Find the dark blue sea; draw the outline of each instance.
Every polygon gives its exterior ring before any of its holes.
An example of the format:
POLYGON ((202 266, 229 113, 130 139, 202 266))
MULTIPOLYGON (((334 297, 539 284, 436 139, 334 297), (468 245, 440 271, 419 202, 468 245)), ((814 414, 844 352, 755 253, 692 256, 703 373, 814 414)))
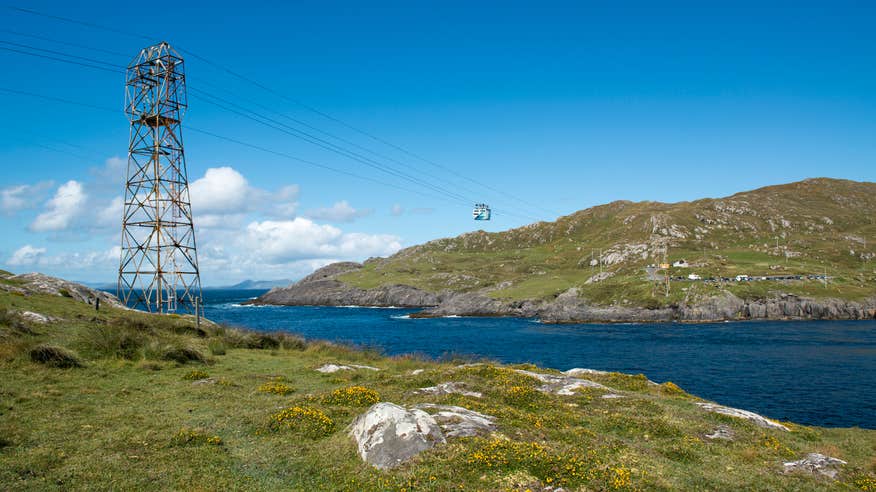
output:
POLYGON ((526 319, 504 318, 462 318, 410 319, 405 316, 413 310, 399 309, 308 307, 244 307, 240 303, 265 291, 209 290, 204 292, 206 316, 213 321, 257 330, 294 332, 310 339, 322 339, 378 347, 388 355, 418 353, 433 357, 464 354, 513 363, 531 362, 540 366, 564 370, 575 367, 644 374, 657 382, 673 381, 687 391, 722 404, 758 412, 772 418, 811 425, 876 428, 876 321, 736 322, 709 324, 609 324, 549 325, 526 319))

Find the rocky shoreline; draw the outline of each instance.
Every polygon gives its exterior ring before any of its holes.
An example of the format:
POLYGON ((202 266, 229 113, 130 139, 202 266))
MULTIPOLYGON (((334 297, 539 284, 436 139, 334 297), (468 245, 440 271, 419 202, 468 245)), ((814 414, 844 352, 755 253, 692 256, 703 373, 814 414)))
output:
POLYGON ((260 305, 288 305, 402 307, 424 309, 411 317, 441 317, 448 316, 537 318, 546 323, 677 322, 718 322, 732 320, 855 320, 876 319, 876 296, 860 302, 837 299, 815 299, 786 294, 767 299, 744 300, 728 292, 723 292, 701 303, 652 309, 618 306, 592 306, 579 296, 576 289, 570 289, 551 300, 534 300, 512 301, 495 299, 481 293, 473 292, 464 293, 448 291, 437 293, 427 292, 408 285, 390 285, 367 289, 361 289, 344 283, 336 277, 362 268, 361 263, 343 262, 328 265, 289 287, 275 288, 249 303, 260 305))

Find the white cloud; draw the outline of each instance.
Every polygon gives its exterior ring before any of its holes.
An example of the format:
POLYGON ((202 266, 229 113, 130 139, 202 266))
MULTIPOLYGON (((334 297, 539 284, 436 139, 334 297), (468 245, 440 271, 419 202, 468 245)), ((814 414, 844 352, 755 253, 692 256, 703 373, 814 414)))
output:
POLYGON ((124 186, 126 181, 127 165, 127 160, 118 156, 114 156, 107 159, 102 167, 92 167, 89 171, 94 178, 91 184, 92 187, 106 191, 111 190, 115 193, 124 186))
POLYGON ((310 218, 320 220, 324 220, 332 222, 352 222, 357 219, 367 216, 373 213, 373 209, 367 209, 357 210, 350 205, 345 199, 329 207, 310 210, 304 215, 310 218))
POLYGON ((46 231, 59 231, 67 228, 75 217, 79 214, 87 199, 82 184, 74 180, 70 180, 58 188, 53 198, 46 203, 44 212, 38 215, 31 225, 31 230, 39 232, 46 231))
POLYGON ((240 212, 249 208, 253 193, 253 189, 249 185, 246 179, 237 171, 230 167, 229 166, 208 169, 203 177, 190 184, 190 193, 193 211, 198 214, 240 212))
POLYGON ((11 214, 21 210, 34 207, 37 203, 43 199, 44 192, 52 186, 53 182, 41 182, 34 185, 18 185, 0 189, 0 212, 7 214, 11 214))
POLYGON ((404 212, 404 208, 399 204, 394 204, 391 209, 391 215, 396 216, 401 216, 404 212))
POLYGON ((37 248, 30 245, 25 245, 15 251, 11 257, 7 260, 7 264, 13 266, 24 266, 37 264, 46 252, 46 248, 37 248))
POLYGON ((87 271, 97 268, 107 269, 118 266, 121 250, 121 246, 114 246, 108 250, 98 251, 63 253, 56 255, 46 255, 46 249, 25 245, 15 251, 6 263, 11 266, 31 266, 55 268, 61 267, 68 270, 87 271))
POLYGON ((373 235, 358 233, 345 233, 334 226, 318 224, 305 218, 296 218, 292 220, 253 222, 248 225, 239 242, 239 247, 248 249, 251 253, 269 261, 278 262, 308 259, 331 258, 337 257, 354 258, 391 254, 402 248, 398 237, 390 235, 373 235))
POLYGON ((298 198, 300 194, 300 189, 298 185, 289 185, 283 187, 275 193, 272 198, 273 208, 272 212, 274 216, 281 218, 294 218, 297 211, 298 203, 298 198))
POLYGON ((121 227, 122 216, 124 211, 124 199, 120 196, 116 196, 104 207, 97 210, 96 222, 99 227, 109 227, 116 226, 121 227))

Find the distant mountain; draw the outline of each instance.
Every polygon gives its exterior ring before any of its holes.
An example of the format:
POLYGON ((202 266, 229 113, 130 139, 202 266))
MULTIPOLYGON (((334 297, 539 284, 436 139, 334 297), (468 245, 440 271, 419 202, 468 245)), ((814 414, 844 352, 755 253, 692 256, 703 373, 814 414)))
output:
POLYGON ((233 285, 218 287, 209 287, 205 289, 226 289, 249 290, 254 290, 271 289, 275 287, 284 287, 293 283, 294 281, 288 279, 270 280, 250 280, 248 279, 233 285))
MULTIPOLYGON (((667 310, 668 317, 755 317, 761 306, 746 307, 746 303, 798 298, 862 302, 869 307, 876 295, 876 183, 819 178, 738 193, 729 197, 674 203, 618 201, 582 210, 550 222, 541 222, 498 233, 479 231, 406 248, 389 257, 369 260, 362 265, 332 265, 293 286, 262 297, 261 302, 285 304, 308 303, 444 306, 437 311, 447 314, 508 314, 522 312, 543 316, 545 303, 561 301, 580 311, 586 307, 667 310), (715 304, 717 299, 732 303, 733 309, 692 311, 705 304, 715 304)), ((803 300, 767 314, 771 317, 819 317, 803 300)), ((613 311, 591 319, 625 319, 613 311)), ((845 311, 827 317, 843 317, 845 311)))

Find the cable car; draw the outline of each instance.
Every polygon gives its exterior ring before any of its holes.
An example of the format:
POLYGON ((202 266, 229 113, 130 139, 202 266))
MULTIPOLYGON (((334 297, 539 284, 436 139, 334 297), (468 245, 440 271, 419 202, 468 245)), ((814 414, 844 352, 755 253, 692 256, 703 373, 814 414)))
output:
POLYGON ((481 203, 482 204, 476 204, 473 210, 473 219, 477 221, 478 220, 490 220, 491 214, 491 210, 489 206, 481 203))

